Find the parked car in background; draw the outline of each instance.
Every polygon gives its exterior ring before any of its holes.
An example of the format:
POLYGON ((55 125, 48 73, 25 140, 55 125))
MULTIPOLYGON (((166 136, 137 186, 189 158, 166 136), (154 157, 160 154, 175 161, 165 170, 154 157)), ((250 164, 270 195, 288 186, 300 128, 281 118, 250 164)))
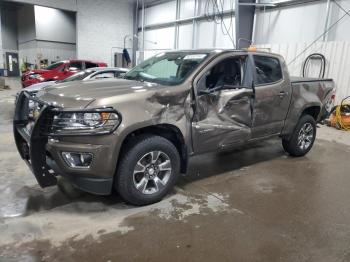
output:
POLYGON ((41 90, 46 87, 53 86, 61 83, 65 83, 75 81, 84 81, 92 79, 97 79, 114 78, 123 77, 125 73, 126 73, 130 70, 126 68, 108 67, 97 67, 93 68, 90 68, 83 71, 78 72, 71 76, 63 80, 52 81, 48 81, 34 84, 27 88, 23 89, 16 94, 16 102, 18 97, 21 92, 25 91, 32 95, 34 95, 41 90))
POLYGON ((51 81, 63 80, 68 77, 71 76, 79 71, 84 70, 89 68, 102 67, 106 67, 108 64, 101 62, 97 62, 82 60, 64 60, 66 61, 61 61, 53 64, 43 69, 38 69, 27 72, 22 75, 22 87, 24 88, 40 82, 51 81))
POLYGON ((284 150, 292 156, 303 156, 311 150, 316 136, 316 123, 321 119, 321 112, 331 98, 334 82, 330 79, 291 78, 284 59, 276 54, 260 52, 249 52, 242 50, 197 50, 169 52, 156 55, 133 68, 121 79, 101 81, 87 81, 82 84, 75 83, 57 88, 46 88, 33 97, 24 91, 18 99, 14 119, 14 137, 21 156, 30 166, 40 185, 44 187, 57 184, 57 176, 64 176, 75 186, 85 191, 102 195, 111 194, 113 187, 127 203, 139 205, 150 204, 161 200, 173 187, 181 173, 186 173, 190 156, 240 147, 251 142, 280 136, 284 150))

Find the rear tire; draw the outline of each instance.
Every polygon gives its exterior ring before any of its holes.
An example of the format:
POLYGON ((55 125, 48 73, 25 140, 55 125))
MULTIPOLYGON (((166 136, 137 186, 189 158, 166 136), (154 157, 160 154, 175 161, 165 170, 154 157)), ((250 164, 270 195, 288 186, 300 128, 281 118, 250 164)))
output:
POLYGON ((159 201, 166 196, 176 183, 180 173, 180 156, 175 146, 168 140, 160 136, 148 135, 143 135, 133 139, 133 141, 127 144, 119 163, 115 181, 115 188, 122 198, 127 202, 134 205, 145 205, 154 203, 159 201))
POLYGON ((303 115, 300 119, 290 139, 288 140, 282 138, 282 143, 284 150, 292 156, 298 157, 303 156, 308 153, 311 149, 314 143, 316 136, 316 121, 312 116, 308 115, 303 115))

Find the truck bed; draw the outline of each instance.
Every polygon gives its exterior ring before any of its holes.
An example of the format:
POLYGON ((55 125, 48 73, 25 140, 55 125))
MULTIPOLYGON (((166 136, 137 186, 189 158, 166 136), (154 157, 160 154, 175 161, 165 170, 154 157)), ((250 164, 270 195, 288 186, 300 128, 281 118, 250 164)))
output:
MULTIPOLYGON (((303 111, 303 105, 308 104, 312 104, 315 106, 320 106, 320 113, 318 119, 320 121, 324 119, 328 116, 330 110, 327 105, 330 103, 334 88, 334 83, 332 79, 305 78, 301 77, 290 77, 292 89, 292 94, 290 108, 291 112, 289 118, 293 118, 294 117, 299 118, 299 115, 296 113, 303 111)), ((294 118, 294 122, 298 121, 294 118)))

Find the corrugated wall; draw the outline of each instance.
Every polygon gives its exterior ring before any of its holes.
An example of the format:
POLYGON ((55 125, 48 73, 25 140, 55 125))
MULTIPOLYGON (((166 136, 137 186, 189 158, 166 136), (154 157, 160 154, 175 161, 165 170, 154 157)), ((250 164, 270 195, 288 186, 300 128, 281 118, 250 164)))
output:
MULTIPOLYGON (((263 48, 274 53, 280 54, 286 59, 291 76, 302 76, 302 66, 307 56, 313 53, 320 53, 324 55, 326 59, 326 63, 325 78, 331 78, 335 81, 336 89, 336 102, 338 103, 345 97, 350 95, 350 41, 336 41, 332 42, 319 42, 312 45, 307 51, 300 55, 311 43, 274 44, 258 45, 259 48, 263 48)), ((310 76, 317 76, 315 65, 311 66, 310 71, 310 76)))

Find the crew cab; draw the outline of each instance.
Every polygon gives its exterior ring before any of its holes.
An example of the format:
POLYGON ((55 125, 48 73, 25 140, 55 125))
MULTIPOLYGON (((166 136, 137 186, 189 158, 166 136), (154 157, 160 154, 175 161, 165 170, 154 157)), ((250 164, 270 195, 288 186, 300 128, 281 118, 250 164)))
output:
POLYGON ((32 70, 27 72, 22 75, 22 87, 24 88, 40 82, 52 81, 63 80, 68 77, 82 70, 90 68, 99 67, 106 67, 108 64, 101 62, 96 62, 84 60, 64 60, 66 61, 61 61, 53 64, 43 69, 38 69, 32 70))
POLYGON ((159 201, 171 190, 181 173, 186 173, 189 158, 194 155, 231 149, 250 142, 280 136, 284 149, 292 156, 301 157, 310 151, 316 138, 316 123, 320 120, 321 112, 331 97, 334 82, 330 79, 295 79, 290 77, 284 60, 280 55, 262 52, 250 52, 243 50, 198 50, 168 52, 159 54, 145 61, 128 72, 123 79, 96 81, 76 82, 43 90, 35 98, 24 92, 20 95, 16 107, 14 119, 14 135, 19 153, 28 164, 42 187, 56 185, 57 176, 64 176, 76 187, 95 194, 108 195, 115 189, 129 204, 144 205, 159 201))

